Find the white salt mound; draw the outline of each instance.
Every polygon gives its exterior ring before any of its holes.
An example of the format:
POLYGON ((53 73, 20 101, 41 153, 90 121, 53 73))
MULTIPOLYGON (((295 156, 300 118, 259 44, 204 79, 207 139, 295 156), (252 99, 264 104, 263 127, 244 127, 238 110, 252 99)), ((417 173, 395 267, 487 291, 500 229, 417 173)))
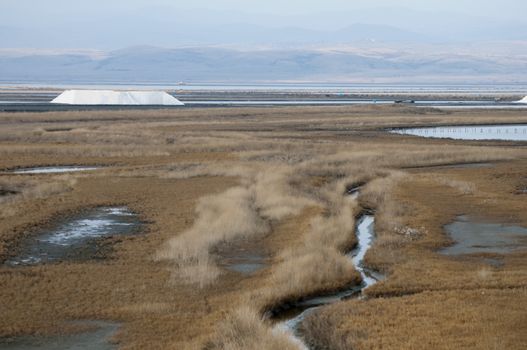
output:
POLYGON ((522 99, 522 100, 516 102, 519 103, 523 103, 527 104, 527 96, 522 99))
POLYGON ((57 104, 82 105, 164 105, 181 106, 185 105, 177 99, 165 92, 159 91, 123 91, 101 90, 66 90, 60 95, 50 102, 57 104))

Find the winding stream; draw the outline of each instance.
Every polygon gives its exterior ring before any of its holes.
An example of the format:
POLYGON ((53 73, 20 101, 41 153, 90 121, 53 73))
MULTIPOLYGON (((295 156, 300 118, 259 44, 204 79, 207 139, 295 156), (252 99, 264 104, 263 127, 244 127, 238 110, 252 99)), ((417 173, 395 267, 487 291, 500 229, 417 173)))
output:
POLYGON ((374 237, 374 223, 375 219, 373 215, 364 215, 359 219, 357 229, 358 247, 356 252, 352 253, 352 261, 355 268, 360 272, 363 282, 363 286, 362 290, 371 286, 379 280, 367 271, 363 265, 363 261, 366 253, 372 245, 374 237))
POLYGON ((380 278, 369 271, 363 266, 363 261, 374 240, 374 225, 375 219, 373 215, 362 215, 357 222, 356 234, 358 241, 358 247, 347 255, 351 260, 356 270, 360 272, 363 281, 360 287, 355 286, 344 291, 330 295, 311 298, 302 302, 297 305, 305 310, 294 317, 281 322, 275 326, 275 330, 287 334, 294 343, 302 350, 310 350, 302 340, 298 330, 299 326, 308 315, 321 307, 335 303, 356 295, 360 296, 363 290, 377 283, 380 278))

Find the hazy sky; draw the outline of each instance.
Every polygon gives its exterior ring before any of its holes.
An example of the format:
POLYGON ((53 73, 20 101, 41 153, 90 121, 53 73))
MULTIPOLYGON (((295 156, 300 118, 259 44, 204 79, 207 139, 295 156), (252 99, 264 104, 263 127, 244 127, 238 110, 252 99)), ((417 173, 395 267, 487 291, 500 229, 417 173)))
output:
MULTIPOLYGON (((232 33, 236 34, 248 27, 248 33, 254 33, 248 26, 267 28, 295 27, 310 30, 338 30, 358 23, 383 25, 446 41, 451 40, 460 32, 470 32, 468 38, 484 38, 491 36, 493 41, 501 36, 506 40, 517 39, 517 33, 524 31, 526 25, 527 1, 523 0, 341 0, 194 0, 190 1, 150 0, 96 0, 84 1, 62 0, 0 0, 0 47, 73 47, 116 48, 131 45, 172 45, 207 42, 208 36, 213 37, 231 25, 231 32, 225 32, 225 45, 237 41, 229 38, 232 33), (190 38, 187 42, 176 38, 190 38)), ((221 44, 215 37, 212 43, 221 44)), ((271 32, 268 40, 274 41, 271 32)), ((275 33, 277 39, 281 34, 275 33)))
POLYGON ((157 6, 171 7, 176 11, 180 8, 206 9, 211 10, 283 15, 291 15, 313 13, 324 11, 354 11, 366 8, 385 7, 404 7, 415 10, 424 11, 443 11, 464 13, 498 19, 523 19, 527 10, 527 1, 519 0, 389 0, 230 0, 194 0, 190 1, 158 0, 96 0, 84 1, 58 0, 0 0, 0 17, 3 22, 23 24, 26 20, 26 16, 33 14, 47 15, 50 21, 58 15, 86 13, 93 14, 101 14, 105 11, 116 11, 121 10, 126 12, 132 9, 140 9, 144 10, 149 8, 153 11, 157 11, 157 6))
MULTIPOLYGON (((315 12, 324 11, 359 10, 363 8, 382 7, 388 7, 395 6, 428 11, 447 11, 462 12, 493 17, 512 18, 520 18, 524 16, 527 9, 527 2, 520 0, 401 0, 286 0, 269 0, 265 1, 257 0, 225 0, 221 1, 207 0, 195 0, 191 3, 196 7, 222 9, 227 8, 235 10, 242 10, 246 12, 256 12, 280 14, 290 14, 315 12)), ((159 2, 170 3, 176 3, 178 2, 168 1, 159 0, 159 2)), ((144 3, 147 1, 136 0, 137 3, 144 3)))

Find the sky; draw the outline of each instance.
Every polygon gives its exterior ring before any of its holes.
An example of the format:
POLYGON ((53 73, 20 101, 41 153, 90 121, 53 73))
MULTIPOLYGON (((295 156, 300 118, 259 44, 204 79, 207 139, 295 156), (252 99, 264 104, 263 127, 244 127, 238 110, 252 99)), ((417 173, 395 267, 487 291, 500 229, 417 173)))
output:
POLYGON ((48 15, 53 13, 57 15, 82 12, 99 13, 108 10, 114 11, 119 10, 140 9, 151 8, 154 12, 157 6, 165 6, 175 9, 188 8, 281 15, 289 15, 313 13, 324 11, 354 11, 366 8, 385 7, 404 7, 415 10, 424 11, 440 11, 457 12, 498 19, 523 19, 527 10, 527 2, 520 0, 399 0, 289 0, 197 0, 190 1, 158 0, 94 0, 86 1, 56 0, 0 0, 0 18, 4 21, 24 23, 25 15, 38 9, 39 13, 48 15))
MULTIPOLYGON (((174 46, 192 44, 248 44, 252 35, 255 42, 262 41, 257 35, 271 28, 298 28, 304 30, 333 31, 359 24, 386 26, 385 31, 392 29, 411 32, 414 37, 421 35, 436 41, 455 40, 461 31, 466 40, 477 40, 516 39, 526 26, 527 1, 519 0, 322 0, 201 0, 186 1, 154 0, 97 0, 83 1, 61 0, 0 0, 0 48, 19 47, 37 47, 41 48, 64 47, 112 49, 134 45, 155 45, 174 46), (248 31, 245 36, 239 36, 244 30, 248 31)), ((308 32, 291 32, 284 35, 295 40, 310 37, 308 32)), ((281 40, 280 30, 268 33, 267 43, 281 40)), ((380 35, 378 28, 374 28, 371 36, 380 35)))
MULTIPOLYGON (((246 12, 254 12, 280 14, 288 14, 307 13, 325 11, 350 11, 359 10, 363 8, 386 7, 391 7, 395 5, 411 9, 427 11, 446 11, 461 12, 492 17, 511 18, 521 18, 527 9, 527 3, 522 0, 403 0, 315 0, 269 0, 265 1, 247 0, 226 0, 222 1, 206 0, 195 0, 191 3, 196 7, 220 9, 242 10, 246 12)), ((160 1, 167 3, 174 3, 170 1, 160 1)), ((138 3, 145 2, 139 0, 138 3)))

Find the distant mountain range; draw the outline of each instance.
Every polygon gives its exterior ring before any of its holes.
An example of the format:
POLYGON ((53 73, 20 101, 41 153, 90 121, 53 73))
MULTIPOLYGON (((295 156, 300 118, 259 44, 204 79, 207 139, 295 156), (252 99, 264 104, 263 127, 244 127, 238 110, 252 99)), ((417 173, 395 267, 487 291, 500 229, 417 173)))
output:
POLYGON ((191 9, 173 4, 162 6, 150 5, 144 8, 122 6, 109 1, 104 10, 97 11, 95 6, 77 4, 59 9, 48 6, 48 1, 33 3, 29 12, 23 2, 10 4, 9 11, 0 14, 0 48, 95 48, 108 50, 123 47, 142 45, 169 47, 227 45, 247 46, 272 45, 283 47, 306 45, 350 44, 363 42, 424 44, 465 43, 497 41, 527 40, 527 24, 522 20, 508 20, 480 17, 465 13, 430 11, 420 11, 399 6, 366 8, 355 11, 334 11, 288 15, 246 13, 224 10, 191 9))
MULTIPOLYGON (((170 49, 145 46, 128 48, 109 52, 33 50, 0 50, 0 82, 65 83, 106 83, 110 82, 135 83, 218 82, 412 82, 527 82, 527 55, 508 55, 505 49, 502 54, 474 53, 457 50, 430 50, 423 47, 404 49, 385 48, 365 45, 361 47, 345 46, 287 49, 264 48, 243 50, 215 47, 195 47, 170 49)), ((395 31, 393 35, 404 35, 395 31)))
POLYGON ((201 27, 195 25, 171 26, 159 27, 159 24, 153 24, 153 28, 147 25, 144 31, 136 31, 132 28, 122 27, 112 28, 109 24, 105 30, 105 24, 92 28, 54 28, 32 29, 0 26, 0 47, 64 47, 68 48, 89 47, 116 47, 113 45, 128 45, 149 44, 163 46, 175 46, 188 45, 199 46, 222 45, 253 45, 326 44, 372 41, 383 42, 422 42, 436 40, 433 36, 425 35, 396 27, 387 25, 355 23, 337 30, 316 30, 299 27, 273 27, 241 23, 231 24, 206 25, 201 27), (67 29, 68 34, 64 34, 67 29))
POLYGON ((487 27, 469 26, 456 30, 445 25, 444 32, 427 30, 409 29, 399 26, 379 24, 356 23, 334 30, 317 30, 294 26, 278 27, 239 23, 198 26, 192 24, 175 26, 167 25, 163 27, 156 23, 141 26, 145 30, 139 31, 125 25, 115 28, 108 24, 93 24, 93 28, 76 27, 24 28, 0 26, 0 47, 9 48, 80 48, 84 47, 103 48, 111 48, 146 44, 165 47, 225 45, 246 46, 273 45, 277 47, 284 47, 310 44, 314 45, 347 44, 368 42, 387 43, 435 44, 454 43, 467 43, 493 40, 498 41, 527 40, 527 25, 513 24, 497 24, 489 23, 487 27))

